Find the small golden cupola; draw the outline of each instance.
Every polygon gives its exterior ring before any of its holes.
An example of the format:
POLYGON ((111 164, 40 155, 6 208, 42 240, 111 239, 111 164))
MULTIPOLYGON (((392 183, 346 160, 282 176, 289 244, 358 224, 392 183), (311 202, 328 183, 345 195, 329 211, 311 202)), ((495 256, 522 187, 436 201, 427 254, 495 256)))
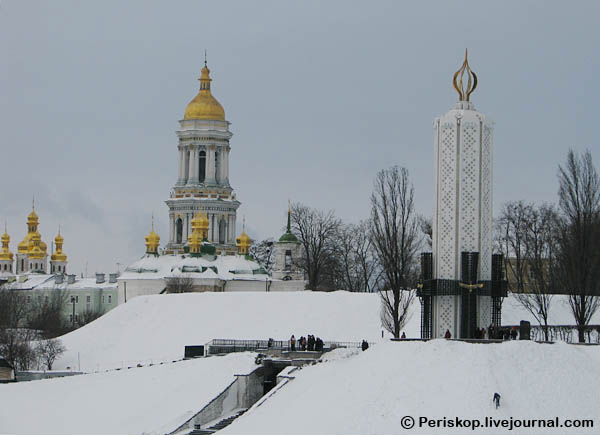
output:
POLYGON ((5 225, 5 231, 1 238, 2 247, 0 251, 0 261, 12 261, 14 257, 12 252, 10 252, 9 245, 10 241, 10 237, 8 233, 7 234, 6 223, 5 225))
POLYGON ((152 224, 151 231, 145 238, 146 252, 147 254, 158 255, 158 249, 160 242, 160 238, 158 234, 154 230, 154 219, 152 216, 152 224))
POLYGON ((29 258, 38 260, 42 259, 47 255, 44 251, 41 246, 41 238, 40 233, 36 232, 32 234, 30 240, 30 244, 29 248, 27 252, 29 258))
POLYGON ((188 238, 189 246, 189 253, 195 255, 201 255, 201 250, 203 238, 203 232, 202 228, 204 223, 203 220, 204 216, 201 210, 196 215, 191 222, 192 231, 188 238))
POLYGON ((210 72, 205 59, 205 64, 201 71, 200 84, 200 88, 199 92, 196 96, 187 106, 185 111, 184 120, 212 120, 225 121, 225 113, 223 108, 221 105, 211 93, 211 84, 210 72))
POLYGON ((41 236, 38 232, 39 220, 38 216, 35 211, 34 206, 32 206, 32 210, 27 219, 27 225, 28 233, 21 243, 18 244, 18 254, 24 254, 33 255, 33 259, 42 259, 47 253, 47 245, 41 240, 41 236))
POLYGON ((60 227, 57 235, 54 240, 55 242, 55 247, 56 251, 51 255, 51 260, 57 262, 66 262, 67 258, 66 254, 62 251, 64 240, 60 232, 60 227))
POLYGON ((242 255, 246 255, 249 254, 249 249, 252 243, 252 239, 246 234, 245 229, 245 220, 244 218, 243 230, 239 237, 236 238, 236 244, 238 248, 238 253, 242 255))

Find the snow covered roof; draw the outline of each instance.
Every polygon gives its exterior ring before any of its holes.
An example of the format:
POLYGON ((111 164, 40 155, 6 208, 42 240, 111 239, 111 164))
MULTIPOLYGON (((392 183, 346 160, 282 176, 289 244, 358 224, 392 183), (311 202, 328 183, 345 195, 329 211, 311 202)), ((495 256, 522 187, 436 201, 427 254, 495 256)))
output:
POLYGON ((108 280, 102 283, 96 283, 96 278, 75 278, 75 282, 71 284, 68 283, 67 276, 64 276, 62 283, 56 283, 56 275, 52 274, 27 274, 17 276, 14 282, 6 284, 6 288, 13 290, 51 290, 56 289, 73 291, 95 289, 117 289, 117 282, 111 283, 108 280))
POLYGON ((193 257, 185 255, 164 255, 158 256, 148 255, 128 266, 118 280, 151 279, 159 279, 177 276, 184 274, 193 278, 199 278, 229 280, 256 280, 263 281, 269 277, 259 263, 240 255, 221 255, 214 257, 193 257))

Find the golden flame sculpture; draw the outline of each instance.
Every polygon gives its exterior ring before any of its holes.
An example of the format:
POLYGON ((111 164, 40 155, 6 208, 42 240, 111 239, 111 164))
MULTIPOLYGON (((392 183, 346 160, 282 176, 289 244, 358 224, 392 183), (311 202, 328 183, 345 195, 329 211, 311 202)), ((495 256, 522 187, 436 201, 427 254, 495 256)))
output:
POLYGON ((478 82, 476 74, 471 70, 468 61, 468 52, 466 48, 464 61, 460 69, 454 74, 453 79, 453 85, 459 95, 459 101, 470 101, 470 96, 476 88, 478 82), (463 80, 465 73, 467 74, 468 78, 466 88, 464 87, 463 80))

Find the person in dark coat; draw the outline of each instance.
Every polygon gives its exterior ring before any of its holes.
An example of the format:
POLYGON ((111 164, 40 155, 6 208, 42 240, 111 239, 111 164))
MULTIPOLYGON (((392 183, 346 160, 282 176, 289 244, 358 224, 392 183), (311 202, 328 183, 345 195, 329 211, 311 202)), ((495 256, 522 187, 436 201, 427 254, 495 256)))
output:
POLYGON ((367 341, 365 340, 363 340, 361 346, 362 351, 364 351, 368 349, 369 347, 369 345, 367 341))
POLYGON ((291 351, 295 351, 296 349, 296 340, 294 335, 292 335, 290 339, 290 345, 291 351))
POLYGON ((317 337, 315 341, 315 350, 319 352, 322 352, 323 350, 324 344, 322 340, 318 337, 317 337))
POLYGON ((500 401, 501 397, 499 393, 495 392, 493 397, 493 401, 495 404, 496 409, 498 409, 500 406, 500 401))
POLYGON ((315 339, 313 335, 308 335, 308 341, 307 339, 308 345, 308 351, 314 351, 315 349, 315 339))
POLYGON ((510 332, 510 336, 511 340, 516 340, 517 338, 517 332, 516 327, 513 326, 510 332))
POLYGON ((307 347, 306 338, 307 337, 301 336, 299 343, 300 343, 300 347, 302 351, 306 351, 306 345, 307 347))
POLYGON ((450 329, 447 329, 444 336, 445 339, 449 339, 451 338, 451 334, 449 330, 450 329))
POLYGON ((403 330, 401 337, 399 338, 403 339, 406 339, 406 335, 404 331, 403 330))

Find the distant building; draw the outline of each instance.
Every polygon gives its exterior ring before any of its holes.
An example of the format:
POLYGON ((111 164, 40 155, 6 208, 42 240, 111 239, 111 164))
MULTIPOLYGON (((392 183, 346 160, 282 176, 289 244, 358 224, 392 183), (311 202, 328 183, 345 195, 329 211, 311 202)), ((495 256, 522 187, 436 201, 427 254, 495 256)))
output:
POLYGON ((107 281, 104 273, 97 273, 95 278, 78 278, 74 275, 30 273, 16 276, 3 287, 7 290, 17 292, 24 303, 32 307, 36 304, 42 304, 50 302, 55 296, 64 298, 63 313, 65 320, 77 326, 87 313, 99 313, 104 314, 117 306, 117 274, 110 274, 107 281))
POLYGON ((56 250, 52 253, 48 267, 48 262, 47 245, 43 240, 38 230, 39 226, 39 217, 33 208, 27 219, 27 232, 25 237, 18 245, 15 264, 14 256, 9 247, 10 238, 5 225, 5 232, 0 238, 2 245, 0 252, 0 281, 7 281, 10 276, 21 275, 28 273, 57 273, 66 274, 67 256, 62 250, 64 239, 60 233, 60 228, 54 240, 56 250))

